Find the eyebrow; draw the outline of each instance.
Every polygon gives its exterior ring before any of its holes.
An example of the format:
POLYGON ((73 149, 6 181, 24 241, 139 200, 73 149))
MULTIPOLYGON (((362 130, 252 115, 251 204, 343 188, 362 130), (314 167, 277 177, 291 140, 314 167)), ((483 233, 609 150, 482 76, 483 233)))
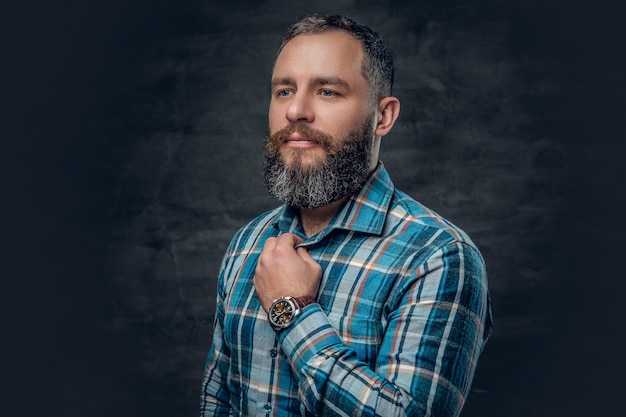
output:
MULTIPOLYGON (((311 84, 317 86, 338 86, 343 88, 347 90, 351 90, 350 84, 343 79, 339 77, 319 77, 314 79, 311 84)), ((272 88, 280 86, 291 86, 297 83, 290 77, 273 78, 271 84, 272 88)))

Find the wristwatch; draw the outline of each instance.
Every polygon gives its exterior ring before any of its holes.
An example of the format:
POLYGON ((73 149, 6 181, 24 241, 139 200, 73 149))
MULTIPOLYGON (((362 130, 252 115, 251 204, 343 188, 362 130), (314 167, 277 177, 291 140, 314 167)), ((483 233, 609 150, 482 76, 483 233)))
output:
POLYGON ((308 296, 300 297, 292 297, 288 296, 274 300, 268 311, 268 319, 270 324, 275 331, 281 330, 291 325, 296 317, 300 314, 301 309, 305 306, 316 302, 313 298, 308 296))

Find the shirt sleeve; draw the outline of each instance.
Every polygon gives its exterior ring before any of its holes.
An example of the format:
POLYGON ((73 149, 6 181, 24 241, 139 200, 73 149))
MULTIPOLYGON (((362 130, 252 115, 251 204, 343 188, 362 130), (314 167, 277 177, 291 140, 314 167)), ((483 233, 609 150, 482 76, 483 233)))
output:
POLYGON ((224 310, 224 305, 221 297, 218 295, 214 328, 213 340, 205 366, 201 395, 201 406, 200 417, 219 416, 228 416, 232 415, 229 403, 230 395, 226 381, 230 360, 230 354, 223 338, 224 310))
POLYGON ((281 345, 290 362, 298 382, 300 399, 308 410, 317 415, 406 416, 458 416, 468 394, 478 358, 491 331, 492 321, 485 266, 480 253, 473 246, 456 242, 441 248, 407 277, 400 280, 390 298, 390 309, 385 313, 388 324, 377 359, 376 369, 371 369, 343 342, 318 304, 306 306, 295 325, 279 333, 281 345))

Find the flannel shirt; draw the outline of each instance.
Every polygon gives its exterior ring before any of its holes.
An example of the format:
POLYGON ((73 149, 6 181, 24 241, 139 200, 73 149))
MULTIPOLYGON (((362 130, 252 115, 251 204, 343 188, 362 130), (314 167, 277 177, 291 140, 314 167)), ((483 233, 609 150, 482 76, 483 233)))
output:
POLYGON ((484 261, 477 248, 463 231, 394 187, 383 165, 379 164, 359 194, 350 198, 326 228, 317 235, 306 238, 295 208, 283 206, 259 216, 236 233, 224 257, 219 275, 214 335, 205 367, 201 398, 201 415, 274 416, 458 416, 469 391, 477 361, 492 328, 491 310, 484 261), (290 327, 274 333, 255 293, 253 281, 257 260, 266 239, 288 232, 300 235, 312 258, 322 266, 323 272, 317 303, 306 306, 290 327))

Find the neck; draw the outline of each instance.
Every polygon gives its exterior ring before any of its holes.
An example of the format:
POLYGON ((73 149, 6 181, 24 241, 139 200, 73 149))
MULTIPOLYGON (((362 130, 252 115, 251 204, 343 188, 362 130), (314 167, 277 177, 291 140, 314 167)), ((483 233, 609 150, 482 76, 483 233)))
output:
POLYGON ((330 222, 343 205, 348 198, 345 198, 340 200, 318 208, 311 209, 299 208, 301 222, 305 233, 308 238, 321 232, 330 222))

